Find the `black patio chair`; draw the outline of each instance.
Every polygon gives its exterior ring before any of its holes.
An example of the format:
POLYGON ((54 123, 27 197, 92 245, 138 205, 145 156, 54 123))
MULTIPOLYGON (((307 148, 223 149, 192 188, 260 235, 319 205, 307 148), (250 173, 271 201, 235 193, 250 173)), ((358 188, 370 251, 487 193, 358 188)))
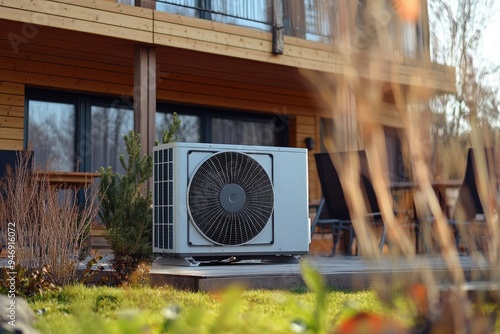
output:
MULTIPOLYGON (((336 248, 342 234, 347 231, 349 239, 344 241, 345 245, 346 254, 350 254, 350 252, 355 235, 348 206, 344 195, 344 191, 337 171, 331 159, 331 153, 319 153, 315 155, 315 159, 323 195, 323 198, 317 211, 317 215, 311 226, 311 233, 313 233, 317 225, 330 225, 333 240, 332 255, 335 255, 336 248), (327 208, 328 218, 321 215, 323 207, 327 208)), ((383 227, 382 236, 380 242, 380 250, 385 245, 386 231, 385 226, 382 221, 376 195, 369 177, 368 163, 365 151, 354 151, 355 152, 332 153, 343 159, 353 153, 358 155, 360 163, 360 186, 363 191, 370 221, 374 224, 383 227)))
POLYGON ((10 150, 0 150, 0 178, 4 177, 8 170, 14 170, 16 165, 18 164, 19 157, 20 151, 10 150))
POLYGON ((26 150, 0 150, 0 178, 6 175, 8 171, 14 172, 18 167, 19 163, 22 158, 27 167, 32 171, 34 166, 33 162, 34 158, 34 152, 32 151, 26 150))
MULTIPOLYGON (((460 233, 465 227, 475 222, 478 223, 485 222, 484 211, 480 198, 477 185, 477 176, 478 172, 476 164, 476 159, 477 149, 471 148, 468 151, 466 169, 462 185, 460 187, 458 197, 453 216, 449 223, 454 227, 455 240, 457 249, 459 249, 460 243, 460 233)), ((486 159, 486 164, 488 176, 488 182, 494 182, 495 187, 495 191, 498 191, 496 170, 494 152, 493 148, 484 148, 484 152, 486 159)))

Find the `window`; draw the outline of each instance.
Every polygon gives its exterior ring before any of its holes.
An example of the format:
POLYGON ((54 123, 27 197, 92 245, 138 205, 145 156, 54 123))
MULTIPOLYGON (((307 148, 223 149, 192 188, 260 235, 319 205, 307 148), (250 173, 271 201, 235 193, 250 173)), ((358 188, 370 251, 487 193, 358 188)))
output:
POLYGON ((423 46, 422 25, 421 21, 417 21, 416 23, 412 22, 403 22, 403 32, 402 32, 404 55, 410 58, 421 58, 422 54, 423 46))
POLYGON ((76 94, 35 90, 27 90, 26 97, 28 130, 26 136, 28 144, 34 152, 34 162, 35 166, 51 170, 64 171, 97 171, 102 167, 110 166, 117 171, 122 171, 118 156, 126 152, 123 136, 133 129, 133 111, 131 107, 123 104, 118 100, 112 98, 94 97, 76 94))
MULTIPOLYGON (((176 134, 178 141, 183 142, 201 142, 201 120, 199 116, 186 114, 177 114, 181 122, 181 126, 176 134)), ((155 119, 155 137, 158 142, 161 142, 161 138, 164 131, 172 124, 173 120, 173 114, 165 112, 157 112, 155 119)))
POLYGON ((123 171, 121 164, 119 162, 120 155, 126 154, 126 146, 123 137, 133 129, 133 110, 126 107, 98 105, 90 104, 91 118, 91 130, 90 149, 91 155, 90 170, 94 171, 98 170, 102 167, 112 166, 115 171, 123 171))
POLYGON ((181 121, 181 127, 177 135, 178 141, 229 144, 276 146, 287 146, 288 140, 288 121, 286 117, 274 115, 253 114, 196 107, 192 107, 173 105, 159 104, 157 108, 156 123, 156 139, 160 140, 162 133, 172 122, 172 113, 177 112, 181 121))
MULTIPOLYGON (((27 143, 34 152, 34 163, 36 167, 59 171, 98 171, 102 167, 110 166, 119 173, 124 173, 119 160, 120 155, 127 153, 123 137, 133 129, 133 108, 130 102, 112 98, 69 93, 27 89, 26 96, 27 143)), ((181 127, 177 134, 177 141, 276 146, 288 146, 288 119, 280 115, 267 115, 163 104, 158 104, 155 122, 155 136, 160 143, 163 132, 172 122, 173 112, 177 112, 181 121, 181 127)))
POLYGON ((392 182, 406 181, 408 177, 405 167, 402 151, 401 140, 400 142, 398 130, 394 128, 384 127, 386 150, 387 156, 389 180, 392 182))
POLYGON ((52 170, 65 171, 75 171, 77 158, 75 154, 76 126, 76 104, 69 102, 56 102, 54 101, 33 99, 29 101, 29 124, 28 128, 29 142, 31 147, 35 153, 35 164, 44 168, 52 170))

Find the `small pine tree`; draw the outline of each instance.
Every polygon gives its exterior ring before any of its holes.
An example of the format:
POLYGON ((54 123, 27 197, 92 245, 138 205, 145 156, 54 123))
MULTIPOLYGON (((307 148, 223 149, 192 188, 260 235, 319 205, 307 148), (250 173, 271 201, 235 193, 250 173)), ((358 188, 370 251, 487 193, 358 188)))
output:
POLYGON ((113 265, 116 283, 120 284, 128 280, 129 276, 138 266, 142 262, 149 264, 153 261, 152 246, 152 214, 151 210, 152 200, 151 193, 147 187, 148 180, 152 175, 152 157, 141 153, 140 135, 132 131, 124 137, 128 156, 127 161, 123 155, 119 159, 125 171, 124 176, 114 172, 111 167, 101 169, 101 184, 99 190, 101 205, 99 214, 107 229, 107 238, 114 253, 114 260, 113 265))
MULTIPOLYGON (((152 176, 153 167, 152 154, 142 154, 142 146, 140 140, 140 135, 132 131, 124 137, 127 151, 127 159, 121 154, 120 162, 125 171, 123 175, 114 172, 111 167, 101 168, 101 181, 99 189, 99 197, 101 204, 99 215, 107 228, 107 239, 114 254, 113 266, 114 272, 109 283, 119 285, 128 281, 132 273, 137 270, 140 264, 150 265, 154 258, 152 250, 152 195, 148 187, 148 181, 152 176)), ((176 133, 180 126, 180 120, 175 112, 173 122, 163 134, 162 142, 166 143, 176 140, 176 133)))
POLYGON ((168 129, 163 132, 162 141, 163 144, 169 143, 177 141, 177 137, 176 134, 180 128, 181 122, 179 118, 178 117, 177 113, 173 112, 173 119, 172 123, 169 127, 168 129))

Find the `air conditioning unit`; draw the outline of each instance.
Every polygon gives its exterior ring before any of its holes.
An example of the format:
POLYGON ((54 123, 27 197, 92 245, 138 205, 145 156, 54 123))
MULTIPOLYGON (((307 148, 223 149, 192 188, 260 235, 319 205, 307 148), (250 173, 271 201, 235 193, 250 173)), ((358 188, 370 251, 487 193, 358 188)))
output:
POLYGON ((153 251, 162 257, 157 262, 182 265, 197 265, 204 261, 212 262, 251 259, 295 260, 299 256, 308 252, 310 240, 310 224, 308 216, 308 165, 306 149, 293 148, 191 143, 171 143, 154 147, 153 238, 153 251))

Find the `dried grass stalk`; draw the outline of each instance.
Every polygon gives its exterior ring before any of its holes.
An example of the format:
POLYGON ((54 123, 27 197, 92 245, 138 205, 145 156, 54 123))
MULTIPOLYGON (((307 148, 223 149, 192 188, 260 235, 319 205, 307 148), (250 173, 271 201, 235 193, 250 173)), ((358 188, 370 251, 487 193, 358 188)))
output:
POLYGON ((50 184, 46 174, 33 171, 29 159, 29 152, 20 154, 16 169, 7 173, 6 177, 1 182, 1 189, 4 196, 0 205, 0 229, 5 238, 9 221, 14 223, 16 232, 16 263, 27 269, 40 269, 44 267, 48 269, 54 278, 56 283, 63 285, 73 282, 76 277, 78 260, 84 251, 84 247, 90 231, 90 225, 97 215, 98 205, 96 198, 98 192, 92 192, 90 186, 82 189, 85 206, 78 205, 78 193, 73 190, 64 190, 50 184))

